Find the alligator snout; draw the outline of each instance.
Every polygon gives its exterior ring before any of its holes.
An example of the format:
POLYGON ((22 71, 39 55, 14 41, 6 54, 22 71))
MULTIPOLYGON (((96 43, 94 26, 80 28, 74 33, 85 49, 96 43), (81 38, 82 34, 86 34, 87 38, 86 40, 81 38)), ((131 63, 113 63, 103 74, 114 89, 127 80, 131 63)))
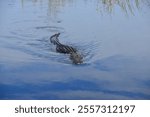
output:
POLYGON ((83 58, 81 54, 79 53, 71 53, 70 56, 70 58, 74 64, 79 64, 83 63, 83 58))

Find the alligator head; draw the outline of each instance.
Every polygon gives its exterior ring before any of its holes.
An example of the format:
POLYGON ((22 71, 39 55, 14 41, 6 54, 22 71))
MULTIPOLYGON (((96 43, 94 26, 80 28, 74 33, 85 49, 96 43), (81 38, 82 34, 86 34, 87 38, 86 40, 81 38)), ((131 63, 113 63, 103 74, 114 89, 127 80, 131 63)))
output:
POLYGON ((73 53, 70 53, 70 58, 74 64, 79 64, 83 63, 83 56, 79 53, 75 52, 71 52, 73 53))

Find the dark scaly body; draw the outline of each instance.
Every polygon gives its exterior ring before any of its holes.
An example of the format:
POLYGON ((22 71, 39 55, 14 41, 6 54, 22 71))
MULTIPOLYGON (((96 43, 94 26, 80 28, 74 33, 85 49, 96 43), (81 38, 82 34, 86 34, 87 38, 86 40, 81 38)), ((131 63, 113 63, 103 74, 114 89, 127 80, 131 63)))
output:
POLYGON ((74 64, 78 64, 84 62, 82 60, 83 58, 77 51, 76 49, 70 46, 66 45, 60 43, 58 38, 60 34, 61 33, 59 33, 52 35, 50 38, 50 42, 54 44, 55 46, 56 44, 56 51, 60 53, 69 54, 70 54, 70 58, 73 62, 74 64))

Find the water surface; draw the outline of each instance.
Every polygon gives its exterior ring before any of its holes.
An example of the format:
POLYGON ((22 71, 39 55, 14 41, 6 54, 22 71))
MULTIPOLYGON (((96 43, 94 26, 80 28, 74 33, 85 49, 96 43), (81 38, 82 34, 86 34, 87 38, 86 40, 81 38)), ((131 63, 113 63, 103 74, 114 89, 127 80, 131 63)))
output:
POLYGON ((150 17, 150 0, 1 0, 0 3, 0 78, 0 99, 150 99, 150 17), (65 44, 71 45, 79 50, 84 55, 84 63, 80 65, 73 65, 69 58, 69 55, 60 54, 56 52, 54 47, 49 41, 50 36, 58 32, 61 33, 59 40, 65 44))

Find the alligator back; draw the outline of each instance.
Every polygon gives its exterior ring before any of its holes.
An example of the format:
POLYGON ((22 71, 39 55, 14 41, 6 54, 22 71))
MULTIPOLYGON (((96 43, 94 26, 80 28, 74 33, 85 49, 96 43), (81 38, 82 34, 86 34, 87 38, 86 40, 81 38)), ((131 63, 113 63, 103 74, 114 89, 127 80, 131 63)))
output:
POLYGON ((58 38, 60 34, 61 33, 59 33, 52 35, 50 38, 50 42, 54 44, 55 46, 56 44, 56 51, 62 53, 68 54, 72 53, 76 53, 78 51, 76 49, 70 46, 66 45, 60 43, 58 38))

